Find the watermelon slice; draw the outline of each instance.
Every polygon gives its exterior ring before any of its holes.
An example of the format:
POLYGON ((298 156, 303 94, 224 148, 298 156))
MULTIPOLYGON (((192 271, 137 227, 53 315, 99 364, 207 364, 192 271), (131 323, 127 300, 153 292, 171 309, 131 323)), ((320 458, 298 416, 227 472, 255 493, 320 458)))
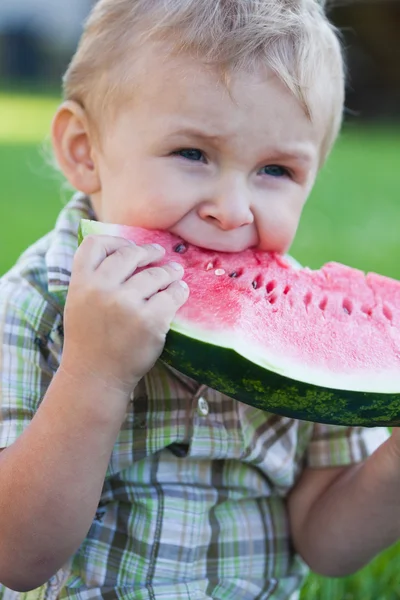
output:
POLYGON ((181 372, 238 400, 267 411, 294 418, 333 424, 371 426, 400 424, 400 282, 375 274, 370 274, 336 263, 330 263, 315 271, 305 268, 297 268, 285 257, 249 249, 240 253, 221 253, 195 247, 165 231, 155 231, 83 220, 80 229, 80 239, 89 234, 107 234, 127 238, 141 244, 157 242, 167 249, 164 261, 174 260, 181 263, 185 270, 184 278, 191 290, 189 301, 179 310, 169 332, 162 359, 181 372))

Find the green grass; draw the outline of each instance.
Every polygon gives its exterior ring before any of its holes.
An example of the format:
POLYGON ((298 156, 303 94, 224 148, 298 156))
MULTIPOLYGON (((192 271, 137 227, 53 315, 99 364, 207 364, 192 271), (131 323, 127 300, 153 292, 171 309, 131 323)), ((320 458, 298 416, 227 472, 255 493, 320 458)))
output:
MULTIPOLYGON (((315 268, 330 260, 340 261, 365 270, 373 270, 400 279, 399 206, 400 177, 398 173, 400 142, 400 124, 391 128, 362 128, 348 125, 321 175, 306 208, 292 252, 303 263, 315 268)), ((48 134, 52 113, 57 103, 55 98, 0 95, 0 175, 2 199, 0 203, 0 274, 9 268, 25 247, 51 228, 61 207, 69 197, 69 192, 60 185, 60 178, 44 157, 43 141, 48 134)), ((343 579, 327 579, 310 575, 302 592, 302 600, 394 600, 400 598, 400 580, 398 574, 400 544, 383 553, 367 567, 354 576, 343 579)))
POLYGON ((400 278, 400 251, 398 227, 400 181, 399 177, 400 123, 392 129, 373 127, 363 129, 347 125, 327 164, 320 174, 317 184, 306 206, 293 251, 300 261, 315 267, 329 260, 343 262, 364 270, 371 270, 395 277, 400 278))
POLYGON ((54 108, 57 104, 56 98, 48 97, 25 95, 20 95, 1 93, 0 98, 1 115, 0 118, 0 143, 10 143, 14 144, 23 143, 36 143, 42 140, 48 134, 54 108))
POLYGON ((25 247, 51 228, 66 196, 60 189, 60 176, 48 163, 48 159, 45 155, 49 145, 45 141, 49 131, 53 111, 57 105, 57 98, 17 96, 0 94, 0 192, 1 196, 0 207, 0 274, 9 268, 25 247))

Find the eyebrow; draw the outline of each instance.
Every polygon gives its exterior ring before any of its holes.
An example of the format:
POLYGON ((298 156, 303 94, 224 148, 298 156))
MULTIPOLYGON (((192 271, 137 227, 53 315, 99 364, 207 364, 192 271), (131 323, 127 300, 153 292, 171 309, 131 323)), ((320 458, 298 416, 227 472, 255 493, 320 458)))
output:
POLYGON ((303 147, 295 147, 286 149, 274 148, 268 150, 268 154, 272 155, 275 159, 284 161, 297 160, 306 163, 311 163, 314 157, 314 153, 308 150, 303 147))
MULTIPOLYGON (((297 146, 296 145, 284 147, 270 147, 265 149, 265 154, 273 156, 277 160, 300 160, 301 162, 308 163, 312 162, 315 154, 303 144, 297 146)), ((172 132, 171 137, 187 136, 196 138, 219 145, 224 142, 228 142, 228 136, 209 133, 199 129, 191 127, 193 128, 182 128, 172 132)))
POLYGON ((194 128, 182 128, 171 133, 171 136, 179 136, 179 135, 183 136, 196 137, 202 139, 206 141, 213 141, 219 143, 226 140, 226 136, 206 132, 202 130, 194 128))

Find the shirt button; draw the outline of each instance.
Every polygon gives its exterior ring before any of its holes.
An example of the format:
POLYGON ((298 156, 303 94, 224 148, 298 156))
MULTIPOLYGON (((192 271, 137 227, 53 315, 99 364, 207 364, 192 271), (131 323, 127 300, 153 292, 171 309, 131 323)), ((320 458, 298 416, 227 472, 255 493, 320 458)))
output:
POLYGON ((201 396, 198 400, 198 413, 199 415, 204 417, 208 415, 209 413, 209 405, 207 401, 202 397, 201 396))

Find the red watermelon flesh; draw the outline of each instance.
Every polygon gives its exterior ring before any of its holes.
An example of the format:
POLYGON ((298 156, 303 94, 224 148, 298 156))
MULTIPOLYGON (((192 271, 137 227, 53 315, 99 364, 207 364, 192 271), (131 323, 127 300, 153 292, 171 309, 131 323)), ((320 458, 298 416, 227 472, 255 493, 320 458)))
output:
POLYGON ((238 253, 221 253, 195 247, 165 231, 151 231, 138 228, 82 221, 81 236, 99 233, 119 236, 133 240, 138 244, 159 243, 167 250, 164 262, 172 260, 181 263, 185 270, 184 280, 188 283, 191 292, 189 300, 179 311, 172 325, 172 330, 200 341, 231 349, 252 362, 271 371, 298 381, 329 388, 365 392, 400 393, 400 282, 375 274, 366 275, 361 271, 336 263, 328 263, 319 270, 295 267, 288 258, 251 249, 238 253))

